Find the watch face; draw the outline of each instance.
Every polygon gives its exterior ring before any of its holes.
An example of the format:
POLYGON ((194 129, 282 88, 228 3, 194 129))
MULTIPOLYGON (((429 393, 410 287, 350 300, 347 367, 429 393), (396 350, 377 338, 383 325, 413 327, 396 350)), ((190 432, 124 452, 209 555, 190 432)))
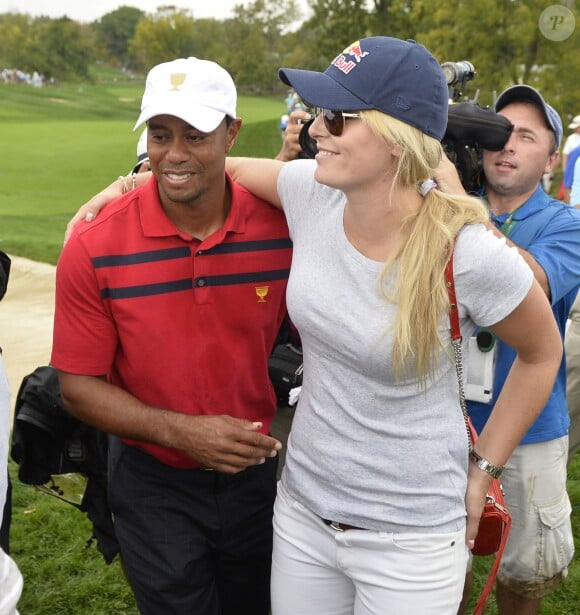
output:
POLYGON ((488 474, 494 478, 499 478, 503 470, 503 467, 496 466, 491 463, 487 460, 483 458, 473 449, 470 454, 471 458, 478 467, 480 469, 488 474))

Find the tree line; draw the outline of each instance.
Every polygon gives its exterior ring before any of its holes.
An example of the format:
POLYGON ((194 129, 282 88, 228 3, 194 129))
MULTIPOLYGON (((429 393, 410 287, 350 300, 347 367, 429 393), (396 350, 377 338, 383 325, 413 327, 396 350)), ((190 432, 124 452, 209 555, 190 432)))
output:
MULTIPOLYGON (((255 0, 234 8, 230 19, 196 19, 195 12, 169 5, 159 7, 153 15, 125 5, 87 25, 65 18, 32 17, 23 13, 0 13, 0 61, 6 66, 37 72, 58 80, 91 80, 91 65, 98 62, 134 71, 141 77, 155 64, 178 57, 196 56, 216 61, 230 71, 241 93, 277 95, 284 89, 277 80, 277 70, 281 65, 323 71, 342 46, 346 46, 358 38, 378 34, 413 39, 427 46, 441 62, 467 60, 475 66, 476 76, 466 93, 472 98, 477 92, 480 105, 493 104, 495 94, 514 83, 525 82, 537 87, 562 114, 564 121, 580 112, 580 88, 577 77, 580 71, 580 48, 575 28, 565 41, 544 34, 539 25, 539 17, 550 3, 539 0, 317 0, 310 1, 311 15, 302 15, 295 0, 255 0)), ((554 31, 561 25, 554 17, 554 31)))

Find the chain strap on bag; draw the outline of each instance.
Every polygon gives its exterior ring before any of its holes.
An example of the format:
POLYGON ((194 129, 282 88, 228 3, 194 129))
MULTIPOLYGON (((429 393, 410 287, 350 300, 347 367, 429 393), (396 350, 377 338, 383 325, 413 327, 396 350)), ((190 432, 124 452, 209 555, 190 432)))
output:
MULTIPOLYGON (((496 554, 488 579, 475 608, 474 615, 481 615, 484 611, 487 601, 492 590, 511 527, 511 517, 505 505, 502 488, 498 478, 494 478, 489 487, 474 546, 472 550, 473 555, 482 556, 496 554)), ((451 343, 453 350, 458 383, 459 399, 468 437, 470 453, 477 439, 477 434, 468 415, 463 378, 462 344, 453 272, 453 252, 447 263, 445 271, 445 278, 450 301, 450 319, 451 343)))

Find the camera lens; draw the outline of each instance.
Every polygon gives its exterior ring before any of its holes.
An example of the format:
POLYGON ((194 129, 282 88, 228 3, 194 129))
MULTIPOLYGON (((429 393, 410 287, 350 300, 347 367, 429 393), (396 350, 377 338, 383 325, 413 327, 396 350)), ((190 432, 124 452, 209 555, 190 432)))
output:
POLYGON ((302 149, 300 156, 300 158, 309 159, 313 159, 318 152, 317 146, 315 141, 309 136, 308 130, 314 119, 311 119, 304 123, 299 134, 299 143, 302 149))
POLYGON ((482 352, 487 352, 491 351, 494 347, 495 343, 495 337, 492 332, 488 329, 483 328, 477 333, 476 338, 478 348, 482 352))

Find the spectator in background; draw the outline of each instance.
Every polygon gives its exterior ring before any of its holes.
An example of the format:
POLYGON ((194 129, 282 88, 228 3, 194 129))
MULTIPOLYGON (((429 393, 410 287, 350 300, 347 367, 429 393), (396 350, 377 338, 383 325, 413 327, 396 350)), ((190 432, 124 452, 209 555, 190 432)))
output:
MULTIPOLYGON (((569 156, 574 149, 580 145, 580 115, 576 115, 568 126, 569 129, 573 131, 566 139, 562 149, 561 160, 561 166, 563 174, 564 174, 567 164, 569 156)), ((558 193, 557 198, 568 203, 567 196, 568 196, 565 190, 564 180, 562 179, 558 193)))
POLYGON ((564 195, 563 201, 575 207, 580 207, 580 145, 571 151, 568 157, 563 177, 564 195))
MULTIPOLYGON (((483 164, 486 180, 484 198, 488 201, 493 229, 497 237, 506 237, 508 244, 515 247, 530 267, 550 302, 562 339, 571 306, 580 284, 580 212, 546 195, 540 184, 543 173, 551 171, 557 165, 563 129, 559 115, 533 87, 518 84, 500 94, 494 109, 514 124, 513 132, 501 151, 484 151, 483 164)), ((543 410, 524 436, 506 464, 502 477, 506 504, 512 515, 513 525, 498 573, 496 596, 500 615, 527 615, 539 612, 542 598, 553 591, 564 579, 574 551, 570 514, 571 507, 566 488, 566 464, 568 456, 568 431, 570 423, 566 398, 566 365, 562 359, 551 393, 543 410)), ((487 402, 468 400, 469 413, 478 432, 484 429, 501 396, 506 379, 516 363, 516 353, 509 343, 497 341, 492 400, 487 402)))
POLYGON ((580 146, 580 115, 576 115, 568 126, 569 129, 573 131, 566 139, 562 151, 562 169, 565 169, 567 163, 568 157, 574 148, 580 146))

